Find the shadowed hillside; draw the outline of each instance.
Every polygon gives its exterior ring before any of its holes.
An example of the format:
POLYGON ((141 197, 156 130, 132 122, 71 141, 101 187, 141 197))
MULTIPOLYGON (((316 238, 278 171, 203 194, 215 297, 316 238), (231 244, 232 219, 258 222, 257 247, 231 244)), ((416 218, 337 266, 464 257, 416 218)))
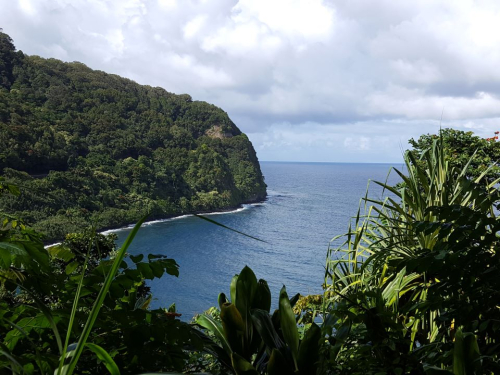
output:
POLYGON ((119 76, 93 70, 79 62, 67 63, 58 60, 26 55, 16 50, 10 36, 0 32, 0 169, 5 177, 25 189, 21 198, 1 197, 0 209, 20 216, 51 239, 55 239, 90 223, 96 223, 98 228, 115 227, 134 222, 149 210, 152 218, 160 218, 183 213, 231 208, 245 202, 260 200, 266 196, 265 184, 254 149, 248 139, 221 109, 205 102, 193 101, 189 95, 175 95, 161 88, 141 85, 119 76))

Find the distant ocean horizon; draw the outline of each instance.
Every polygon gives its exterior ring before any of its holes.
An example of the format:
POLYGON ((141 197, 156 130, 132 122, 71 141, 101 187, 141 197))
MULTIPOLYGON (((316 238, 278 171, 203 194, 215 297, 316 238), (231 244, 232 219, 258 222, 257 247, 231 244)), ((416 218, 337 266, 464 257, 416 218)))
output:
POLYGON ((374 164, 387 165, 394 166, 401 165, 401 167, 404 163, 403 161, 399 162, 349 162, 327 161, 283 161, 273 160, 275 161, 267 160, 260 160, 260 163, 282 163, 303 164, 374 164))
MULTIPOLYGON (((347 231, 349 221, 357 212, 361 198, 365 196, 368 180, 376 180, 393 184, 399 181, 395 173, 388 174, 391 165, 401 169, 403 164, 385 163, 303 162, 276 161, 262 161, 261 166, 268 188, 268 197, 264 202, 244 205, 232 211, 211 213, 211 218, 227 226, 263 240, 264 242, 257 241, 212 224, 191 215, 149 222, 140 229, 129 250, 131 255, 152 253, 165 255, 176 260, 180 266, 178 278, 167 275, 158 280, 148 281, 153 293, 153 307, 167 307, 174 303, 183 320, 189 320, 196 314, 216 305, 219 292, 229 294, 230 279, 246 265, 253 269, 257 277, 265 279, 269 284, 273 298, 273 305, 277 300, 279 290, 284 283, 289 294, 317 294, 322 292, 321 286, 324 280, 324 267, 328 246, 338 246, 340 242, 329 244, 332 238, 347 231)), ((377 184, 370 184, 370 197, 381 198, 382 189, 377 184)), ((110 230, 117 233, 119 245, 125 240, 130 228, 110 230)))

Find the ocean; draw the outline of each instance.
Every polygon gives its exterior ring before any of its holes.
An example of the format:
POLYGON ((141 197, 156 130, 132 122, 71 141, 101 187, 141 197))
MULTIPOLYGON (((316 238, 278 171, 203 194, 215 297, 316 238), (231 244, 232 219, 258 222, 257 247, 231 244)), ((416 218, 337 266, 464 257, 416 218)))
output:
MULTIPOLYGON (((229 212, 210 214, 209 218, 234 229, 260 239, 265 242, 258 241, 220 227, 193 216, 187 216, 148 223, 141 228, 129 249, 130 254, 163 254, 176 260, 180 267, 179 278, 167 275, 158 280, 148 281, 154 297, 152 307, 167 307, 174 303, 183 320, 188 321, 195 315, 217 305, 218 293, 223 292, 229 295, 230 279, 246 265, 252 268, 257 277, 267 280, 272 293, 273 305, 277 304, 279 291, 284 284, 290 296, 296 293, 307 294, 321 294, 328 246, 338 246, 340 242, 330 243, 333 237, 346 232, 351 218, 356 215, 361 198, 365 196, 369 180, 394 183, 400 181, 394 172, 389 173, 391 164, 261 162, 261 166, 268 188, 268 197, 265 202, 245 205, 238 209, 229 212)), ((371 182, 368 189, 370 198, 382 198, 382 188, 371 182)), ((116 230, 119 245, 124 241, 130 229, 116 230)), ((403 170, 402 164, 393 166, 403 170)))

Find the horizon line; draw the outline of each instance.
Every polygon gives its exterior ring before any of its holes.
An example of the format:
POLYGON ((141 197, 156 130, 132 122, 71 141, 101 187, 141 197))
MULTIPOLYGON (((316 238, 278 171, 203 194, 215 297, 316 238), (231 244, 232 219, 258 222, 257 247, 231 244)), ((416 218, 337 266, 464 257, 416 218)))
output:
POLYGON ((336 164, 387 164, 404 163, 404 161, 402 160, 398 162, 375 162, 361 161, 357 162, 341 161, 301 161, 285 160, 287 161, 279 160, 259 160, 259 162, 263 162, 284 163, 307 163, 336 164))

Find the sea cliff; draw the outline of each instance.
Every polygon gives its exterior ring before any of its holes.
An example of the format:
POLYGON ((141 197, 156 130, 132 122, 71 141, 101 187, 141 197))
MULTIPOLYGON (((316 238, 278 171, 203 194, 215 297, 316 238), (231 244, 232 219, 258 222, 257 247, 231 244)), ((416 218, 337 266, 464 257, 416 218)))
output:
POLYGON ((47 241, 59 239, 69 232, 78 231, 92 223, 97 229, 119 227, 134 222, 147 213, 150 219, 158 219, 182 214, 230 209, 241 204, 265 199, 266 187, 255 151, 247 136, 241 132, 224 111, 206 102, 194 101, 188 94, 176 95, 162 88, 142 85, 125 78, 92 69, 79 62, 70 63, 28 55, 16 50, 8 34, 0 33, 0 167, 3 177, 21 187, 21 197, 5 195, 0 198, 0 209, 20 217, 47 236, 47 241))

